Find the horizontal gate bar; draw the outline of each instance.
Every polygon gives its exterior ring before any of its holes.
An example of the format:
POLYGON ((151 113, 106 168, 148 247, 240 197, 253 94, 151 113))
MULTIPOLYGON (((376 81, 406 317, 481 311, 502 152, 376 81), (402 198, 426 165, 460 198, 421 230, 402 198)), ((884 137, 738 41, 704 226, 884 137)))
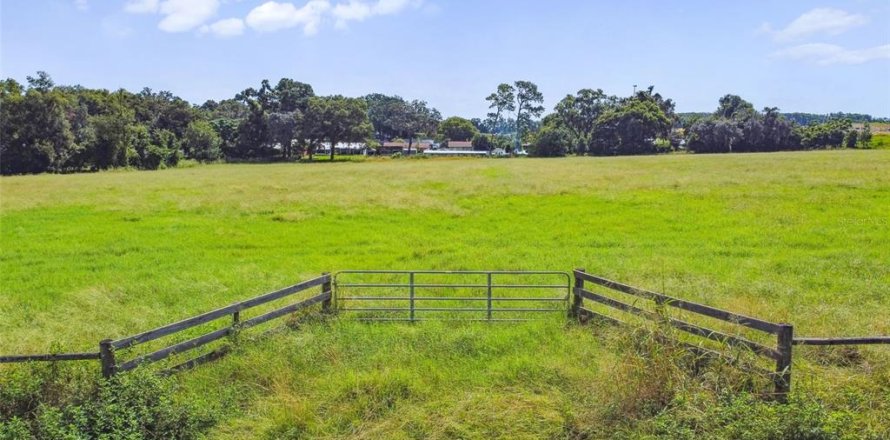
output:
POLYGON ((345 270, 337 272, 335 275, 346 274, 408 274, 412 273, 419 274, 477 274, 481 275, 490 274, 499 275, 497 274, 514 275, 559 275, 569 277, 568 272, 558 271, 469 271, 450 271, 444 270, 440 271, 432 270, 345 270))
MULTIPOLYGON (((407 283, 375 283, 371 284, 355 283, 338 283, 337 288, 345 287, 378 288, 408 288, 413 286, 407 283)), ((418 288, 485 288, 490 287, 486 284, 414 284, 413 287, 418 288)), ((500 284, 502 285, 492 284, 491 288, 551 288, 568 289, 569 285, 531 285, 509 284, 500 284)))
MULTIPOLYGON (((447 301, 451 300, 470 301, 487 301, 489 298, 479 297, 414 297, 414 301, 447 301)), ((547 297, 549 298, 502 298, 492 297, 491 301, 531 301, 554 302, 564 302, 568 299, 564 297, 560 298, 547 297)), ((407 301, 412 299, 409 297, 340 297, 339 300, 373 301, 371 300, 392 301, 403 300, 407 301)))
POLYGON ((354 319, 357 321, 370 321, 377 322, 381 321, 388 322, 414 322, 419 321, 434 322, 438 321, 439 322, 521 322, 548 321, 545 319, 535 319, 513 318, 495 318, 489 319, 485 318, 473 319, 465 319, 431 318, 417 318, 413 320, 409 318, 370 318, 360 317, 354 319))
MULTIPOLYGON (((564 312, 564 309, 548 308, 492 308, 492 312, 564 312)), ((455 312, 485 312, 490 309, 485 308, 414 308, 413 310, 418 311, 455 312)), ((366 308, 344 308, 340 311, 347 312, 380 312, 384 311, 405 312, 412 310, 410 308, 390 308, 382 307, 380 308, 372 307, 366 308)))

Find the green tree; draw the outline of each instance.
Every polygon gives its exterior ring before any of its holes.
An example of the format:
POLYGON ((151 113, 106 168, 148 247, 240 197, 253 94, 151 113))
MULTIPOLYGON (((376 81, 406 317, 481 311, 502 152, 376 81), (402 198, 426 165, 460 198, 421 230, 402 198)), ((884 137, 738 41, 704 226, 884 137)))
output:
POLYGON ((597 129, 597 135, 600 139, 599 145, 607 148, 603 153, 615 155, 636 154, 647 154, 656 152, 656 140, 661 136, 666 136, 671 126, 670 120, 655 100, 633 97, 622 102, 616 107, 606 112, 598 118, 597 125, 601 128, 597 129))
POLYGON ((39 92, 48 92, 52 90, 55 86, 54 82, 48 73, 44 71, 38 71, 36 77, 27 76, 26 79, 29 85, 29 88, 35 90, 39 92))
POLYGON ((38 72, 38 78, 28 77, 29 87, 25 93, 20 85, 12 80, 3 81, 0 120, 0 135, 3 139, 0 143, 0 171, 4 174, 35 173, 63 169, 76 150, 76 146, 68 117, 69 112, 73 112, 73 106, 63 90, 55 89, 52 80, 45 72, 38 72))
POLYGON ((515 88, 508 83, 503 83, 498 86, 497 91, 488 96, 485 100, 490 103, 489 108, 494 110, 487 114, 487 124, 490 128, 490 132, 497 135, 504 119, 506 114, 515 110, 515 88))
POLYGON ((126 166, 128 162, 128 151, 131 145, 132 134, 131 127, 133 120, 132 112, 125 109, 121 109, 117 112, 92 117, 91 122, 95 131, 95 143, 90 150, 93 156, 92 165, 99 169, 126 166))
POLYGON ((555 106, 555 114, 559 121, 568 131, 578 154, 584 154, 588 152, 593 152, 594 133, 597 127, 597 119, 606 111, 615 106, 617 98, 608 96, 600 89, 595 90, 589 89, 583 89, 578 91, 576 95, 568 95, 555 106))
POLYGON ((799 132, 802 147, 808 149, 835 148, 839 148, 843 146, 849 131, 853 130, 852 123, 849 119, 831 119, 824 123, 807 125, 799 128, 799 132))
POLYGON ((867 120, 864 124, 863 130, 859 137, 860 147, 866 149, 870 148, 873 135, 872 136, 871 125, 867 120))
POLYGON ((753 105, 737 95, 727 94, 719 99, 719 105, 717 110, 715 111, 714 116, 721 118, 739 120, 743 120, 754 116, 755 112, 753 105))
POLYGON ((441 120, 441 114, 434 108, 430 108, 425 101, 417 100, 409 102, 396 103, 393 115, 393 127, 399 135, 408 140, 408 147, 407 154, 411 154, 413 142, 418 135, 429 135, 436 132, 438 125, 441 120))
MULTIPOLYGON (((801 136, 808 132, 813 143, 820 143, 821 129, 815 129, 811 131, 796 129, 794 123, 783 116, 776 107, 765 107, 762 112, 755 111, 752 105, 736 95, 729 95, 720 98, 717 111, 709 115, 702 115, 692 119, 687 119, 685 132, 687 149, 694 152, 709 153, 793 150, 801 148, 801 136)), ((843 141, 842 133, 839 142, 843 141)))
POLYGON ((687 129, 687 148, 691 151, 698 153, 723 153, 732 152, 733 145, 738 143, 742 135, 741 131, 736 123, 725 118, 703 118, 695 123, 687 129))
POLYGON ((217 160, 220 156, 220 150, 221 140, 211 124, 206 121, 201 120, 193 121, 187 128, 182 143, 183 149, 186 157, 204 162, 217 160))
POLYGON ((290 112, 277 112, 269 114, 268 118, 269 136, 272 143, 280 147, 282 155, 286 159, 291 159, 294 153, 295 138, 297 135, 297 120, 302 112, 298 110, 290 112))
POLYGON ((274 88, 275 104, 274 112, 290 113, 296 111, 305 111, 308 105, 309 98, 314 97, 314 91, 311 85, 287 78, 281 78, 274 88))
POLYGON ((396 128, 397 120, 406 105, 404 99, 398 96, 389 96, 382 94, 377 93, 366 95, 364 98, 368 107, 368 113, 369 119, 373 126, 376 138, 382 140, 389 140, 400 135, 399 130, 396 128))
POLYGON ((366 100, 359 98, 348 98, 338 95, 327 97, 314 97, 309 99, 307 110, 304 117, 299 121, 300 132, 300 138, 309 142, 309 148, 310 160, 315 149, 320 141, 326 141, 331 145, 330 157, 333 161, 335 146, 340 142, 356 142, 366 140, 373 134, 373 128, 368 117, 366 100))
POLYGON ((222 153, 226 156, 233 157, 237 156, 237 145, 239 130, 240 120, 235 118, 220 117, 209 122, 221 140, 220 148, 222 153))
POLYGON ((492 138, 493 135, 486 134, 482 133, 476 133, 473 137, 471 141, 473 149, 477 151, 488 151, 489 153, 495 148, 495 144, 492 138))
POLYGON ((240 158, 246 158, 267 157, 271 155, 268 146, 269 141, 268 118, 260 103, 251 99, 248 103, 249 110, 248 117, 239 123, 237 140, 233 156, 240 158))
POLYGON ((438 131, 440 138, 447 140, 463 141, 472 140, 475 136, 479 134, 479 130, 475 127, 471 121, 457 116, 453 116, 446 119, 439 124, 438 131))
POLYGON ((543 95, 538 89, 537 85, 529 81, 516 81, 514 84, 516 92, 516 109, 517 149, 522 141, 526 136, 533 126, 533 122, 536 118, 540 117, 544 110, 543 104, 543 95))
POLYGON ((546 126, 535 135, 534 140, 531 145, 530 155, 538 157, 558 157, 565 156, 571 143, 571 135, 566 129, 558 127, 546 126))

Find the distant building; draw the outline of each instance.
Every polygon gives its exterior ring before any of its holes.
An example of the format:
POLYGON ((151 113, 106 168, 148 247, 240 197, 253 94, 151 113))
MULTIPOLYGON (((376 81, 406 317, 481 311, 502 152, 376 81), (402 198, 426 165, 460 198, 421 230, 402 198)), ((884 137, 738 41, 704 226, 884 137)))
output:
POLYGON ((446 149, 448 150, 461 151, 472 151, 473 149, 472 142, 468 141, 448 141, 446 149))
MULTIPOLYGON (((340 155, 367 155, 369 150, 367 144, 363 142, 338 142, 335 147, 335 154, 340 155)), ((315 152, 319 154, 330 154, 330 142, 323 142, 315 152)))
POLYGON ((428 150, 423 153, 424 155, 435 156, 477 156, 481 157, 490 155, 487 151, 465 150, 458 150, 440 149, 438 150, 428 150))
MULTIPOLYGON (((397 153, 408 154, 409 143, 405 141, 399 141, 397 142, 383 142, 381 146, 377 149, 378 154, 385 155, 389 155, 397 153)), ((412 153, 422 152, 434 148, 434 143, 430 140, 420 140, 412 143, 410 147, 412 153)))

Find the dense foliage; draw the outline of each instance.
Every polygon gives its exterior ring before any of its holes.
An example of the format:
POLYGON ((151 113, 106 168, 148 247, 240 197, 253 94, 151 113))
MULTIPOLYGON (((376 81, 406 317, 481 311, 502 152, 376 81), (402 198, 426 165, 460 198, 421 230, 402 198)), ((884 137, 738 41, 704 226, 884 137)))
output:
POLYGON ((120 375, 110 380, 85 379, 77 367, 54 364, 37 364, 12 370, 0 383, 0 440, 14 440, 31 438, 51 440, 60 439, 195 439, 215 421, 218 410, 197 399, 177 400, 175 382, 146 370, 137 370, 130 374, 120 375))
POLYGON ((310 85, 285 78, 274 85, 264 79, 258 89, 249 88, 222 102, 210 101, 197 107, 168 92, 154 92, 147 88, 135 94, 122 89, 114 92, 56 85, 46 73, 40 71, 36 77, 29 77, 27 87, 11 79, 0 82, 0 139, 0 173, 5 174, 86 171, 123 167, 154 169, 177 165, 182 158, 205 162, 220 160, 281 160, 300 159, 305 153, 311 157, 321 143, 365 141, 372 133, 365 100, 339 96, 317 97, 310 85))
MULTIPOLYGON (((551 140, 562 139, 564 150, 575 154, 612 155, 648 154, 658 152, 658 140, 668 138, 675 118, 673 101, 664 98, 651 87, 626 98, 605 95, 602 90, 582 89, 575 95, 568 95, 556 105, 554 113, 544 118, 542 133, 550 133, 545 136, 551 140), (555 137, 556 129, 564 130, 564 133, 555 137)), ((541 148, 540 143, 535 150, 535 155, 553 155, 543 153, 552 151, 541 148)))
POLYGON ((599 89, 583 89, 560 100, 544 119, 543 95, 535 83, 526 80, 500 84, 486 99, 491 110, 486 119, 467 119, 456 116, 445 119, 424 101, 373 93, 360 98, 316 96, 311 85, 283 77, 275 85, 264 79, 258 88, 247 88, 230 99, 193 105, 167 91, 155 92, 147 88, 138 93, 90 89, 79 86, 57 86, 46 72, 39 72, 23 85, 11 78, 0 82, 0 174, 91 171, 120 167, 154 169, 175 166, 183 159, 204 162, 221 160, 244 161, 312 160, 316 151, 323 148, 333 160, 337 143, 365 142, 370 147, 395 139, 406 140, 406 154, 415 153, 414 143, 420 136, 434 137, 440 141, 473 141, 476 150, 520 152, 528 148, 533 156, 654 154, 682 149, 700 153, 741 152, 870 147, 869 115, 838 113, 824 116, 805 114, 781 114, 777 108, 765 108, 759 112, 738 95, 724 95, 716 112, 675 114, 673 100, 663 98, 652 86, 627 97, 609 96, 599 89), (864 129, 854 129, 854 121, 865 121, 864 129))
POLYGON ((712 114, 692 121, 686 131, 687 148, 691 151, 706 153, 739 152, 754 152, 811 149, 868 147, 871 136, 868 125, 862 133, 854 129, 849 119, 830 119, 825 122, 800 126, 782 116, 776 108, 765 108, 760 112, 756 111, 750 103, 735 95, 727 95, 720 99, 718 109, 712 114))
POLYGON ((444 140, 467 141, 472 140, 475 136, 479 134, 479 131, 471 121, 463 118, 454 116, 446 119, 439 124, 438 131, 439 136, 444 140))

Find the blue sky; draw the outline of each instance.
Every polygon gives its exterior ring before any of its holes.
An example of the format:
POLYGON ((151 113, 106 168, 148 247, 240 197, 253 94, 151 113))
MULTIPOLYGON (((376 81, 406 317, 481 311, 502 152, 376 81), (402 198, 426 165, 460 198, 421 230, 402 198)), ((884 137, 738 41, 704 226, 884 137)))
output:
POLYGON ((628 95, 634 86, 656 85, 656 90, 675 100, 679 111, 712 111, 721 95, 735 92, 759 107, 776 106, 785 111, 825 112, 840 111, 890 116, 890 0, 808 1, 702 1, 421 0, 4 0, 0 12, 0 74, 22 81, 37 70, 47 70, 59 84, 81 84, 89 87, 168 90, 193 102, 226 98, 265 79, 288 77, 312 84, 318 94, 360 95, 377 92, 424 99, 447 115, 483 116, 487 109, 484 99, 500 83, 523 79, 538 83, 548 110, 562 97, 581 88, 601 88, 611 94, 628 95))

